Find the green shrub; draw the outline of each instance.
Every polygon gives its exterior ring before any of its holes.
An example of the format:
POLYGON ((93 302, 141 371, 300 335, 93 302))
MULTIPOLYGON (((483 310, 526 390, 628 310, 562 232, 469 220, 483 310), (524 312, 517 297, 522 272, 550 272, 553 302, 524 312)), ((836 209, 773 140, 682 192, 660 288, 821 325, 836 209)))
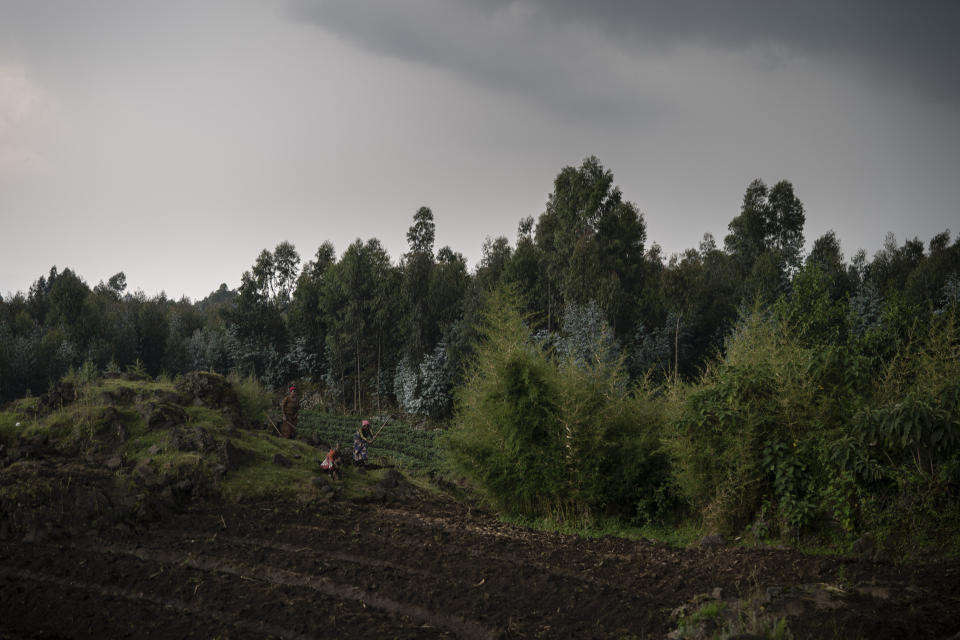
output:
POLYGON ((837 542, 871 532, 891 549, 908 544, 942 550, 956 544, 959 519, 956 506, 960 491, 960 336, 954 318, 944 314, 920 322, 887 361, 859 353, 860 348, 817 343, 781 315, 754 312, 743 319, 728 342, 726 352, 697 383, 677 389, 676 421, 665 446, 670 450, 676 484, 709 529, 735 533, 752 522, 757 536, 820 533, 837 542))
POLYGON ((249 423, 262 423, 265 418, 265 414, 269 414, 273 408, 273 401, 272 394, 267 390, 256 376, 251 373, 244 377, 236 373, 231 373, 227 378, 236 393, 243 419, 249 423))
POLYGON ((684 495, 702 516, 709 529, 732 533, 752 521, 766 505, 776 516, 775 528, 783 531, 800 529, 813 520, 815 508, 816 479, 821 476, 818 453, 819 435, 826 425, 817 400, 819 380, 811 349, 798 346, 775 318, 755 312, 743 320, 728 343, 724 358, 710 366, 710 372, 678 397, 681 404, 675 429, 667 443, 673 459, 676 481, 684 495))
POLYGON ((455 424, 445 439, 448 460, 455 471, 465 475, 497 507, 511 514, 540 516, 556 507, 566 483, 563 477, 566 465, 558 464, 565 456, 565 433, 559 412, 561 390, 559 369, 549 361, 548 353, 531 341, 523 317, 518 313, 515 299, 504 292, 497 292, 488 302, 486 324, 481 330, 482 342, 479 346, 466 381, 457 396, 455 424))
POLYGON ((887 363, 869 403, 865 403, 852 419, 850 435, 833 459, 839 472, 851 480, 839 503, 850 512, 852 527, 872 531, 892 549, 903 548, 941 550, 960 547, 960 514, 956 507, 960 494, 960 333, 953 313, 930 318, 928 326, 915 330, 906 343, 887 363))
POLYGON ((71 383, 79 387, 84 386, 92 385, 100 381, 100 374, 93 362, 88 360, 83 363, 79 369, 75 369, 71 367, 63 377, 63 381, 71 383))
POLYGON ((667 479, 666 459, 658 450, 662 408, 650 393, 631 394, 620 362, 578 360, 556 361, 548 350, 533 340, 514 293, 500 289, 491 295, 479 334, 481 338, 463 387, 458 392, 454 425, 443 440, 447 461, 453 471, 466 477, 497 508, 513 516, 587 519, 611 515, 646 520, 661 500, 655 495, 667 479))

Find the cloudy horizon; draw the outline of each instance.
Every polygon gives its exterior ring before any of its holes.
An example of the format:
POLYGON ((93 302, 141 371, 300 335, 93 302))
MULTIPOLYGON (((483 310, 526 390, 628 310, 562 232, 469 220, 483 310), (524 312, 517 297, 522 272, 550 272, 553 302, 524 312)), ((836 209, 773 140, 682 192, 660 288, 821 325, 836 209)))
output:
POLYGON ((960 5, 943 2, 674 2, 535 0, 389 0, 341 1, 271 0, 71 3, 0 0, 0 214, 3 231, 0 296, 23 290, 53 266, 72 269, 92 286, 123 270, 130 289, 200 300, 223 283, 234 289, 261 250, 289 240, 305 262, 329 239, 340 255, 354 239, 379 238, 395 262, 406 249, 405 233, 420 205, 435 212, 437 246, 449 245, 476 265, 485 237, 504 236, 513 244, 520 219, 541 214, 558 171, 594 154, 614 175, 615 182, 645 216, 648 247, 656 242, 667 256, 697 246, 706 232, 721 242, 751 180, 790 180, 806 208, 806 244, 833 229, 848 261, 859 248, 873 256, 888 235, 925 241, 946 229, 960 233, 960 84, 958 80, 960 5))

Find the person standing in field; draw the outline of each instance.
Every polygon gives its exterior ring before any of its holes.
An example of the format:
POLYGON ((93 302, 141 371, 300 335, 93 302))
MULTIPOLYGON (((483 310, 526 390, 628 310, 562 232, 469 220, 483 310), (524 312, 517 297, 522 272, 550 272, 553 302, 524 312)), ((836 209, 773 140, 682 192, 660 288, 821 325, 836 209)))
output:
POLYGON ((366 465, 368 458, 367 448, 375 440, 370 424, 367 420, 363 420, 360 427, 354 436, 353 447, 353 458, 355 466, 361 466, 366 465))
POLYGON ((297 422, 299 407, 299 403, 294 385, 290 385, 288 392, 281 403, 281 411, 283 416, 283 420, 281 428, 281 438, 295 439, 297 434, 297 422))

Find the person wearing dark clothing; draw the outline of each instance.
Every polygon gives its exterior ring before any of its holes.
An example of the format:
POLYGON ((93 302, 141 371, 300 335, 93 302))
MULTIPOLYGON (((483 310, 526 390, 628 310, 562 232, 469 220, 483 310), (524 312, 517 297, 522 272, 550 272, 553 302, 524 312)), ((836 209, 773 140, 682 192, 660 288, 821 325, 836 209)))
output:
POLYGON ((353 460, 355 465, 362 466, 366 464, 368 459, 368 446, 372 443, 375 438, 369 423, 367 420, 363 420, 360 427, 354 436, 353 447, 353 460))
POLYGON ((291 385, 281 404, 281 409, 283 417, 280 434, 282 438, 295 439, 297 434, 297 419, 299 408, 299 403, 296 392, 295 386, 291 385))

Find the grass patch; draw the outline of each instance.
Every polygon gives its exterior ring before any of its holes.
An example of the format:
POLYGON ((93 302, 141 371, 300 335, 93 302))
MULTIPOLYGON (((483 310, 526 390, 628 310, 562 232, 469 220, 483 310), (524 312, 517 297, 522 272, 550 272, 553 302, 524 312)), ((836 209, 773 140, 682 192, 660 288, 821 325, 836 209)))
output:
POLYGON ((312 494, 314 490, 310 480, 319 474, 319 459, 317 451, 303 442, 280 439, 261 432, 241 432, 231 438, 232 444, 249 456, 250 462, 237 471, 227 472, 221 485, 225 499, 240 500, 277 496, 293 497, 312 494), (292 466, 286 467, 273 463, 274 457, 279 454, 290 461, 292 466))
POLYGON ((0 412, 0 444, 11 444, 28 429, 35 426, 39 408, 39 398, 31 397, 16 400, 8 404, 6 409, 0 412))
POLYGON ((0 412, 0 443, 5 444, 11 444, 23 430, 23 426, 20 415, 10 411, 0 412))

